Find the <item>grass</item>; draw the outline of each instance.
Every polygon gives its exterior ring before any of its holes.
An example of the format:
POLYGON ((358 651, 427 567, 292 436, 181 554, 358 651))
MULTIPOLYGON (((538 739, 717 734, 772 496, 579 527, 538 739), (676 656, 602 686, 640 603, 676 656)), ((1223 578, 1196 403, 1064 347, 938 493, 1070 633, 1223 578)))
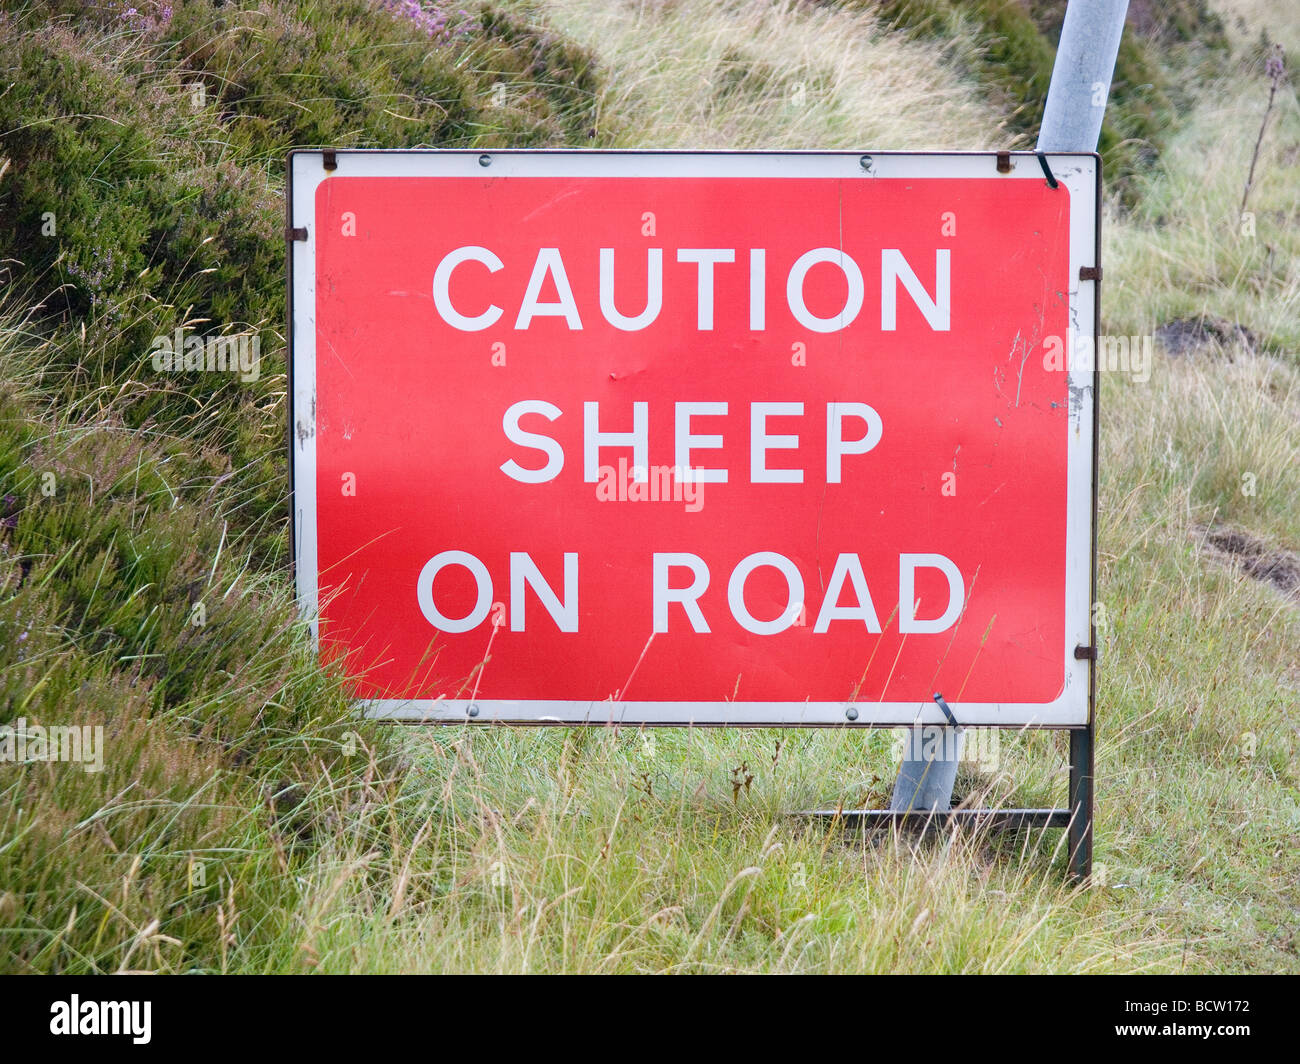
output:
MULTIPOLYGON (((892 732, 393 729, 354 721, 335 679, 311 661, 282 562, 265 544, 283 533, 282 376, 272 364, 257 389, 219 388, 163 397, 134 348, 82 303, 47 298, 58 255, 15 266, 0 321, 0 719, 104 725, 108 755, 98 775, 67 764, 0 765, 0 971, 1087 972, 1300 970, 1299 595, 1256 579, 1207 537, 1229 529, 1269 552, 1300 551, 1300 338, 1296 330, 1300 111, 1290 82, 1279 95, 1252 190, 1253 238, 1235 215, 1266 95, 1260 30, 1300 52, 1259 2, 1217 4, 1234 50, 1213 81, 1171 63, 1162 75, 1188 104, 1154 160, 1106 207, 1104 332, 1147 337, 1172 320, 1208 316, 1245 325, 1258 342, 1213 344, 1177 358, 1158 351, 1149 382, 1103 376, 1097 874, 1088 886, 1066 885, 1062 832, 865 839, 788 816, 799 808, 885 805, 894 772, 892 732)), ((918 38, 846 5, 549 1, 495 5, 472 34, 444 48, 374 28, 418 87, 425 62, 464 100, 463 124, 436 134, 438 144, 577 143, 624 147, 1004 147, 1017 132, 1002 100, 981 96, 968 40, 918 38), (508 114, 486 102, 504 76, 508 114)), ((141 181, 187 150, 195 189, 229 164, 273 200, 281 193, 275 153, 330 119, 330 92, 354 101, 353 144, 396 138, 390 103, 346 81, 381 13, 351 7, 350 48, 307 119, 277 101, 275 52, 254 50, 259 92, 233 93, 235 52, 204 44, 201 67, 227 102, 208 116, 139 109, 141 181), (182 146, 195 121, 210 149, 182 146)), ((0 56, 55 54, 177 89, 195 73, 174 40, 134 41, 65 5, 65 29, 9 35, 0 56)), ((1001 734, 998 763, 964 770, 958 788, 974 802, 1020 806, 1064 801, 1064 736, 1001 734)), ((217 320, 203 279, 180 256, 145 293, 125 274, 117 283, 145 335, 187 312, 217 320)), ((106 152, 107 130, 54 111, 79 159, 106 152)), ((278 321, 278 296, 246 295, 220 321, 278 321)), ((133 188, 81 181, 89 210, 140 203, 133 188)), ((302 33, 328 39, 338 7, 293 5, 302 33)), ((177 26, 203 27, 214 9, 196 3, 177 26)), ((4 156, 28 144, 0 122, 4 156)), ((34 69, 23 75, 28 100, 43 99, 34 69)), ((129 98, 105 91, 104 101, 131 117, 129 98)), ((260 193, 236 207, 260 219, 260 193)))
POLYGON ((596 0, 514 4, 529 17, 540 18, 598 54, 601 67, 612 75, 598 101, 607 146, 619 148, 856 148, 869 145, 924 149, 962 144, 971 147, 1004 147, 1008 135, 1001 115, 972 98, 970 86, 945 65, 944 49, 907 43, 878 20, 860 11, 795 2, 602 4, 596 0))

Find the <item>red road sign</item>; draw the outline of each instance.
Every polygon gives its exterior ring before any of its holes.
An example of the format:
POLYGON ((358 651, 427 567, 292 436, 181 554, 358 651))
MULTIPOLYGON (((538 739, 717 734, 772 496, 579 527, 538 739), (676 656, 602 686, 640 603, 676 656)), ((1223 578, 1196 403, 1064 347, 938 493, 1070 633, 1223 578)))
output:
POLYGON ((318 623, 321 654, 342 662, 373 713, 419 718, 674 723, 941 723, 929 695, 940 690, 968 724, 1084 724, 1088 720, 1088 671, 1072 649, 1090 643, 1093 373, 1066 364, 1093 335, 1094 286, 1077 275, 1096 263, 1096 157, 1054 154, 1055 189, 1030 155, 1002 175, 990 155, 851 155, 341 152, 328 172, 318 152, 292 156, 293 223, 309 233, 293 247, 293 362, 296 543, 300 602, 318 623))

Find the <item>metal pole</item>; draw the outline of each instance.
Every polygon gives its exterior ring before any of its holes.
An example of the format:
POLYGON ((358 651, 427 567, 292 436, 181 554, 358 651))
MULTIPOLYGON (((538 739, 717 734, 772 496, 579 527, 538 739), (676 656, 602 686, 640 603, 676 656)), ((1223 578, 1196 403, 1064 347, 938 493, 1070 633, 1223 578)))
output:
POLYGON ((948 812, 951 808, 951 797, 960 758, 964 732, 941 693, 935 693, 934 700, 949 720, 949 726, 915 726, 910 729, 907 739, 908 743, 891 797, 890 810, 897 812, 948 812))
MULTIPOLYGON (((1070 0, 1064 20, 1037 145, 1037 151, 1096 151, 1129 0, 1070 0)), ((1086 728, 1071 730, 1069 741, 1069 804, 1072 817, 1068 831, 1070 876, 1086 880, 1092 869, 1094 789, 1094 734, 1090 696, 1090 717, 1086 728)), ((1090 664, 1090 684, 1095 685, 1096 658, 1090 664)), ((1096 631, 1092 632, 1092 646, 1096 646, 1096 631)))
POLYGON ((1129 0, 1070 0, 1064 19, 1037 145, 1038 151, 1096 151, 1129 0))
POLYGON ((890 810, 898 812, 948 812, 951 808, 951 798, 960 756, 962 729, 939 726, 917 727, 910 728, 906 740, 908 744, 891 797, 890 810))
MULTIPOLYGON (((1061 32, 1037 147, 1039 152, 1096 151, 1129 0, 1069 0, 1061 32)), ((915 727, 909 731, 907 747, 891 797, 890 810, 949 812, 960 752, 961 728, 951 727, 915 727)), ((1071 874, 1086 877, 1091 870, 1092 824, 1093 733, 1091 719, 1087 728, 1070 732, 1071 874)))
POLYGON ((1085 728, 1071 730, 1069 734, 1070 767, 1069 776, 1069 802, 1071 818, 1068 830, 1070 876, 1077 880, 1085 880, 1090 876, 1092 865, 1093 831, 1094 751, 1092 723, 1085 728))

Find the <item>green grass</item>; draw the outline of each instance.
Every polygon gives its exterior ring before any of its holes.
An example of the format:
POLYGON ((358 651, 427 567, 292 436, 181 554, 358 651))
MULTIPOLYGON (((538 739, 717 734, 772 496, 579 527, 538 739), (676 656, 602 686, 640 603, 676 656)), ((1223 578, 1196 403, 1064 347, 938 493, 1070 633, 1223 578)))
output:
MULTIPOLYGON (((8 276, 0 313, 0 720, 104 726, 106 767, 0 764, 0 971, 182 971, 965 972, 1300 971, 1300 723, 1300 596, 1255 579, 1206 538, 1231 529, 1270 552, 1300 551, 1300 334, 1297 329, 1300 108, 1288 82, 1270 120, 1251 198, 1255 235, 1244 234, 1237 209, 1266 97, 1260 31, 1300 49, 1258 0, 1216 4, 1228 43, 1212 79, 1197 48, 1145 49, 1181 114, 1106 209, 1104 332, 1146 336, 1172 320, 1206 315, 1244 324, 1259 341, 1156 358, 1149 382, 1106 374, 1102 389, 1097 874, 1088 886, 1067 885, 1062 832, 864 839, 787 815, 798 808, 885 805, 895 770, 892 732, 398 729, 355 721, 335 679, 313 663, 285 571, 282 320, 279 284, 280 154, 289 144, 587 145, 629 147, 1004 147, 1028 128, 976 59, 1000 23, 969 10, 966 37, 900 30, 853 5, 550 0, 474 10, 477 30, 436 46, 361 3, 183 4, 167 33, 132 38, 105 12, 76 3, 12 5, 0 41, 0 152, 12 165, 0 182, 8 276), (160 382, 145 360, 149 337, 184 320, 262 328, 267 363, 258 382, 160 382), (44 209, 65 219, 52 243, 38 232, 44 209), (184 93, 197 77, 211 105, 195 112, 184 93), (97 270, 94 249, 114 249, 117 272, 97 270)), ((973 802, 1032 806, 1064 802, 1064 736, 1001 734, 998 763, 963 772, 958 789, 973 802)), ((1116 119, 1165 102, 1135 90, 1116 119)))
MULTIPOLYGON (((1186 104, 1185 84, 1195 78, 1221 74, 1227 42, 1222 22, 1203 0, 1164 0, 1158 5, 1133 5, 1120 43, 1098 146, 1104 160, 1110 186, 1128 203, 1133 201, 1132 181, 1159 157, 1186 104)), ((916 39, 943 42, 950 65, 976 83, 993 106, 1005 116, 1010 134, 1036 136, 1045 103, 1065 6, 1055 0, 887 0, 864 3, 860 0, 840 0, 845 6, 875 8, 887 21, 916 39)))

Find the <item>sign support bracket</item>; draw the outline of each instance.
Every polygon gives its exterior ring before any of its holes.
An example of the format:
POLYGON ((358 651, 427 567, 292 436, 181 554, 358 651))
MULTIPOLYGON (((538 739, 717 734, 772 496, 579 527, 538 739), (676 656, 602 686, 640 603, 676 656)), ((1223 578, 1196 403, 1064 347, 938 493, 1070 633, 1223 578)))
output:
MULTIPOLYGON (((902 763, 889 809, 825 809, 802 811, 799 815, 861 829, 897 828, 927 834, 939 829, 958 828, 1012 831, 1029 829, 1066 828, 1068 841, 1068 878, 1075 882, 1086 882, 1092 871, 1094 784, 1094 752, 1092 723, 1069 730, 1069 774, 1067 806, 1060 808, 1011 808, 993 809, 951 808, 951 792, 959 759, 962 728, 952 727, 911 728, 909 753, 921 748, 924 732, 939 733, 939 748, 946 756, 932 758, 906 757, 902 763)), ((1077 655, 1095 661, 1095 654, 1077 655)), ((940 694, 934 698, 946 710, 940 694)))

